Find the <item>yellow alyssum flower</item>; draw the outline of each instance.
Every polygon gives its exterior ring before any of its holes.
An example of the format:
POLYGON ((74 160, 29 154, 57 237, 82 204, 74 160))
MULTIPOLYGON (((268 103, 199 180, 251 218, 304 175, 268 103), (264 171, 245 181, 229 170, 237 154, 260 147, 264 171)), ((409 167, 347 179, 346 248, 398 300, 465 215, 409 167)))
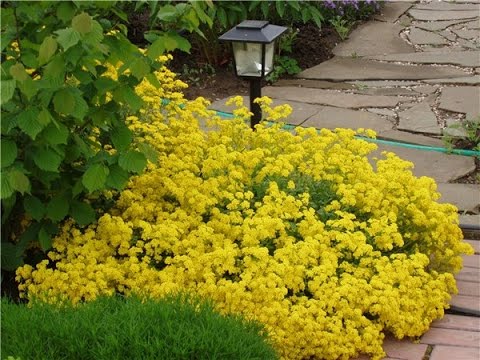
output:
MULTIPOLYGON (((156 75, 163 86, 159 90, 148 82, 140 84, 135 91, 147 100, 141 116, 127 116, 127 124, 136 135, 135 143, 148 143, 159 152, 158 163, 150 163, 146 173, 131 179, 127 188, 119 194, 115 207, 103 214, 98 223, 79 229, 68 220, 56 238, 46 260, 34 267, 26 265, 16 270, 22 296, 52 302, 68 300, 76 303, 115 293, 160 297, 175 291, 189 291, 214 301, 219 311, 239 314, 263 322, 283 359, 328 359, 349 358, 363 352, 379 360, 382 356, 383 331, 389 331, 399 338, 421 336, 433 320, 442 317, 451 295, 456 291, 453 274, 461 268, 463 254, 472 253, 471 247, 463 242, 455 206, 437 203, 438 195, 433 179, 413 177, 410 164, 387 152, 373 168, 366 157, 376 146, 356 138, 353 130, 299 129, 293 132, 281 131, 281 123, 269 127, 261 122, 253 132, 245 122, 248 110, 238 110, 236 120, 222 121, 211 112, 205 99, 186 101, 180 91, 183 86, 167 68, 162 68, 156 75), (200 130, 199 121, 210 123, 209 131, 200 130)), ((270 108, 270 100, 263 97, 260 101, 268 118, 276 121, 290 113, 287 107, 270 108)), ((241 96, 231 101, 242 107, 241 96)))

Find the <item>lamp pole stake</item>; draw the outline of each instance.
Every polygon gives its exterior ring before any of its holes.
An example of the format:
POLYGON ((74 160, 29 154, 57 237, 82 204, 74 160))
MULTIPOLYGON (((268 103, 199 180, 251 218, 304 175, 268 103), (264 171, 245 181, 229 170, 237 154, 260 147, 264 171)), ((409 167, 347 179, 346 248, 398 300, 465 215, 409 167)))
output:
POLYGON ((261 121, 262 115, 261 107, 258 103, 254 103, 254 100, 261 97, 261 78, 250 78, 250 110, 253 114, 251 118, 251 128, 254 129, 256 124, 257 124, 261 121))

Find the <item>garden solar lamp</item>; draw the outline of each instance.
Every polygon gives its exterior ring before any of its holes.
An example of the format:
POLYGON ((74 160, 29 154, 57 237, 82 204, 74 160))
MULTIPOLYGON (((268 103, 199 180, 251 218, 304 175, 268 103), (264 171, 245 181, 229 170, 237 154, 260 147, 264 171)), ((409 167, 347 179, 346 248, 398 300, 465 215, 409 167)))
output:
POLYGON ((239 77, 250 81, 250 110, 253 114, 251 121, 252 128, 259 123, 262 117, 261 109, 259 105, 254 103, 254 99, 261 97, 261 79, 270 73, 273 69, 273 63, 275 44, 275 40, 288 28, 271 24, 267 21, 251 20, 245 20, 219 37, 219 41, 230 41, 232 45, 235 73, 239 77))

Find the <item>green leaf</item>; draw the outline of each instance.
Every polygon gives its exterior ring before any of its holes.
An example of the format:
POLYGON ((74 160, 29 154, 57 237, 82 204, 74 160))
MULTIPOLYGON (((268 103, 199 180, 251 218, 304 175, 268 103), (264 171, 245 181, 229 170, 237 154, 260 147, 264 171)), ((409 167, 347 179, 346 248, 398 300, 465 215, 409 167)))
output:
POLYGON ((147 52, 147 56, 152 60, 155 60, 161 55, 165 52, 165 48, 164 41, 163 37, 159 37, 150 45, 147 52))
POLYGON ((31 108, 24 111, 19 114, 17 118, 17 123, 21 130, 30 136, 34 140, 44 127, 38 120, 39 112, 38 108, 31 108))
POLYGON ((53 221, 59 221, 63 220, 68 213, 69 207, 69 202, 67 196, 63 194, 60 194, 53 197, 48 204, 46 209, 47 217, 53 221))
POLYGON ((119 166, 115 164, 110 167, 110 172, 107 179, 106 184, 108 187, 113 188, 120 191, 124 189, 128 182, 129 178, 129 173, 125 170, 123 169, 119 166))
POLYGON ((102 76, 95 80, 94 84, 95 88, 99 91, 99 94, 103 94, 107 92, 108 91, 113 90, 117 85, 118 87, 118 82, 110 78, 102 76))
POLYGON ((136 57, 129 65, 129 67, 133 76, 135 76, 138 80, 142 80, 145 76, 147 74, 150 72, 150 67, 145 61, 142 57, 136 57))
POLYGON ((77 201, 73 201, 70 210, 70 214, 78 224, 82 226, 87 225, 95 221, 96 215, 94 209, 88 204, 84 202, 77 201))
POLYGON ((10 100, 13 96, 16 86, 16 82, 13 78, 9 80, 1 80, 0 83, 1 87, 0 98, 0 104, 3 104, 10 100))
POLYGON ((45 207, 44 205, 37 197, 33 196, 28 196, 24 198, 23 205, 26 212, 35 220, 40 221, 43 217, 45 213, 45 207))
POLYGON ((18 249, 16 245, 9 242, 1 241, 1 266, 3 270, 11 271, 15 271, 19 267, 23 265, 23 261, 21 253, 18 249))
POLYGON ((270 2, 268 1, 262 1, 261 5, 261 9, 264 19, 267 19, 268 17, 270 2))
POLYGON ((72 115, 74 117, 80 120, 84 120, 83 119, 87 113, 89 108, 88 105, 84 99, 83 100, 82 93, 77 89, 72 89, 72 91, 75 103, 74 108, 72 115))
POLYGON ((151 84, 158 89, 159 88, 162 86, 155 74, 151 73, 147 75, 146 78, 150 83, 151 84))
POLYGON ((224 8, 223 7, 219 7, 217 11, 217 15, 221 25, 222 25, 223 28, 227 28, 228 24, 227 16, 224 8))
POLYGON ((85 34, 90 32, 91 30, 92 32, 92 18, 87 13, 83 12, 82 13, 76 16, 72 19, 72 27, 73 29, 81 34, 85 34))
POLYGON ((50 88, 56 90, 64 84, 65 80, 65 72, 66 66, 64 60, 62 56, 55 56, 45 67, 44 75, 41 81, 43 82, 43 87, 50 88))
POLYGON ((47 36, 44 40, 40 46, 38 59, 39 65, 42 65, 48 62, 50 59, 55 53, 58 47, 58 43, 57 42, 52 36, 47 36))
POLYGON ((72 92, 67 89, 60 89, 55 95, 53 99, 54 108, 57 113, 62 114, 69 115, 74 113, 76 100, 72 92))
POLYGON ((109 173, 109 169, 105 165, 101 164, 94 164, 88 168, 82 177, 82 182, 86 189, 91 193, 97 190, 101 190, 105 188, 105 184, 107 177, 109 173))
POLYGON ((66 23, 70 21, 73 17, 75 13, 75 8, 73 4, 69 2, 65 1, 62 1, 58 3, 56 15, 63 23, 66 23))
POLYGON ((69 49, 71 47, 75 45, 81 40, 81 36, 79 32, 71 28, 67 28, 65 29, 59 30, 55 32, 58 36, 57 39, 58 43, 62 46, 65 51, 69 49))
POLYGON ((137 151, 131 150, 124 153, 120 154, 119 160, 118 162, 121 168, 130 172, 139 173, 143 171, 147 164, 147 161, 145 155, 137 151))
POLYGON ((49 148, 39 148, 34 151, 33 155, 33 159, 38 168, 45 171, 58 172, 58 168, 61 163, 63 158, 59 155, 53 150, 49 148))
POLYGON ((177 48, 185 52, 190 53, 191 44, 190 43, 187 39, 183 37, 176 33, 170 32, 168 36, 175 40, 176 44, 176 48, 177 48))
POLYGON ((47 108, 42 108, 38 116, 38 121, 44 126, 46 126, 51 123, 53 119, 50 113, 47 108))
POLYGON ((13 78, 17 80, 18 81, 25 81, 29 76, 25 70, 24 66, 20 63, 16 63, 16 64, 10 67, 9 71, 13 78))
POLYGON ((166 21, 174 21, 176 17, 177 12, 176 8, 172 5, 168 4, 160 8, 158 14, 157 12, 157 17, 159 20, 166 21))
POLYGON ((4 168, 11 165, 15 160, 17 156, 17 147, 15 142, 11 140, 6 139, 2 139, 1 144, 0 142, 1 148, 1 168, 4 168))
POLYGON ((144 154, 149 161, 153 163, 157 162, 158 158, 158 153, 150 144, 144 143, 140 143, 138 146, 139 150, 144 154))
POLYGON ((12 211, 15 206, 17 201, 17 197, 16 194, 12 194, 14 195, 9 197, 10 198, 2 199, 1 205, 2 203, 1 223, 3 226, 9 219, 9 217, 12 211))
POLYGON ((135 112, 139 110, 142 107, 143 103, 142 99, 135 93, 131 87, 127 86, 123 86, 115 90, 113 94, 115 100, 121 103, 126 104, 135 112))
POLYGON ((14 168, 9 171, 7 175, 9 182, 13 189, 19 192, 23 195, 26 191, 26 193, 30 193, 30 182, 27 176, 20 170, 16 168, 14 168))
POLYGON ((85 189, 82 183, 81 179, 78 179, 72 188, 72 197, 76 197, 77 196, 85 190, 85 189))
POLYGON ((283 0, 280 0, 275 2, 276 8, 277 11, 279 16, 282 18, 284 14, 285 8, 285 4, 283 0))
POLYGON ((119 126, 112 132, 111 139, 114 146, 118 151, 123 151, 127 149, 130 145, 133 139, 133 137, 132 133, 128 128, 127 126, 119 126))
POLYGON ((38 240, 43 251, 46 251, 50 249, 52 245, 52 241, 51 237, 44 227, 43 228, 43 225, 38 234, 38 240))
POLYGON ((1 183, 1 194, 0 198, 2 199, 6 199, 10 197, 14 193, 14 189, 11 183, 10 182, 9 176, 7 176, 8 173, 3 172, 2 170, 0 179, 1 183))
POLYGON ((24 81, 18 83, 18 87, 20 90, 27 98, 29 101, 37 92, 39 87, 39 83, 38 81, 34 81, 29 75, 24 81))
POLYGON ((69 131, 67 127, 60 123, 58 125, 51 123, 44 129, 42 133, 43 137, 48 143, 52 145, 67 144, 67 140, 69 136, 69 131))

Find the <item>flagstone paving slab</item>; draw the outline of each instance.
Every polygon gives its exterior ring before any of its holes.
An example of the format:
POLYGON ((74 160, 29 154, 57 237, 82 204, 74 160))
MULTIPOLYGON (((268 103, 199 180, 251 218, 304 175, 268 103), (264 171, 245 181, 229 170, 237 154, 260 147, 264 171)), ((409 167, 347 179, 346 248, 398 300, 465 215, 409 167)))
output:
POLYGON ((320 80, 298 79, 283 79, 274 83, 273 86, 294 86, 312 88, 328 89, 337 90, 349 90, 358 88, 354 84, 350 84, 341 82, 335 82, 320 80))
POLYGON ((471 19, 475 18, 479 15, 473 11, 468 10, 456 11, 436 11, 426 10, 410 9, 408 12, 410 16, 417 20, 426 21, 439 21, 446 20, 467 19, 471 19))
MULTIPOLYGON (((480 273, 477 268, 469 267, 465 267, 454 277, 458 280, 475 283, 480 283, 480 273)), ((480 284, 475 285, 480 287, 480 284)))
POLYGON ((359 26, 355 31, 350 34, 349 39, 339 44, 333 49, 333 53, 338 56, 350 56, 354 55, 359 56, 396 53, 401 53, 414 51, 414 48, 403 40, 399 35, 403 27, 399 25, 389 23, 372 21, 359 26))
POLYGON ((447 40, 443 37, 437 34, 427 31, 418 28, 412 27, 409 32, 407 36, 411 42, 417 45, 440 45, 447 44, 447 40))
POLYGON ((415 5, 414 9, 425 10, 449 11, 475 11, 478 13, 480 10, 480 5, 476 4, 459 4, 447 2, 439 1, 433 1, 429 3, 419 4, 415 5))
POLYGON ((389 117, 394 118, 397 116, 395 111, 391 109, 385 108, 367 108, 364 110, 380 115, 389 117))
POLYGON ((389 121, 384 117, 364 111, 346 109, 328 106, 321 106, 319 111, 302 124, 303 127, 309 127, 333 129, 338 128, 346 128, 355 129, 362 128, 371 129, 379 133, 389 130, 393 128, 393 123, 389 121))
POLYGON ((371 159, 375 156, 379 158, 383 158, 380 152, 385 151, 393 152, 403 159, 414 163, 413 174, 416 176, 425 176, 432 177, 438 183, 447 183, 467 175, 475 170, 475 163, 473 158, 464 156, 446 154, 438 152, 412 149, 399 146, 379 144, 377 150, 370 155, 371 159))
POLYGON ((313 104, 350 108, 377 107, 395 107, 400 102, 410 100, 404 97, 384 96, 376 96, 353 94, 321 89, 317 89, 293 87, 266 87, 262 89, 262 94, 273 98, 286 100, 303 102, 313 104))
POLYGON ((452 20, 448 21, 444 21, 426 22, 417 22, 419 21, 412 22, 412 25, 418 28, 419 28, 430 31, 434 31, 443 30, 453 25, 461 24, 465 24, 469 21, 467 20, 452 20))
POLYGON ((402 142, 412 144, 437 147, 444 147, 444 143, 442 140, 434 138, 433 137, 410 133, 406 131, 392 130, 382 132, 381 137, 382 139, 393 140, 398 142, 402 142))
POLYGON ((418 96, 417 92, 416 94, 412 89, 397 87, 395 88, 375 88, 357 89, 353 90, 354 93, 359 94, 369 95, 388 96, 418 96))
POLYGON ((374 16, 374 19, 380 21, 389 22, 393 23, 409 9, 412 7, 412 4, 405 2, 387 2, 382 8, 380 14, 374 16))
MULTIPOLYGON (((480 226, 480 215, 461 214, 459 217, 460 217, 460 224, 475 225, 480 226)), ((480 251, 480 246, 479 249, 480 251)))
POLYGON ((462 113, 465 113, 467 118, 472 119, 477 117, 480 113, 480 87, 468 86, 461 86, 457 87, 447 87, 443 88, 440 98, 439 108, 450 111, 462 113))
POLYGON ((413 88, 414 91, 424 94, 431 94, 435 92, 439 87, 440 86, 434 85, 421 85, 413 88))
POLYGON ((339 81, 358 80, 414 80, 451 78, 465 76, 465 72, 459 69, 451 67, 441 67, 430 65, 414 66, 416 65, 402 65, 387 63, 364 59, 341 57, 334 57, 334 58, 308 69, 307 69, 295 76, 298 78, 339 81))
MULTIPOLYGON (((476 268, 479 269, 480 267, 480 255, 476 254, 472 255, 467 255, 463 257, 463 266, 476 268)), ((475 292, 476 294, 476 290, 471 292, 475 292)), ((466 294, 464 295, 468 295, 470 294, 466 294)), ((480 287, 479 290, 477 291, 480 291, 480 287)))
POLYGON ((416 81, 409 81, 395 80, 387 81, 389 80, 363 81, 358 80, 356 81, 349 82, 347 83, 352 84, 358 87, 390 87, 403 86, 401 87, 410 86, 420 85, 423 83, 416 81))
POLYGON ((454 360, 452 359, 461 360, 476 360, 480 358, 480 348, 476 347, 465 347, 449 346, 439 345, 434 347, 429 360, 454 360))
POLYGON ((429 80, 424 80, 425 83, 440 84, 462 84, 475 85, 480 84, 480 75, 471 75, 469 76, 457 77, 441 79, 429 80))
POLYGON ((477 39, 480 35, 480 31, 476 30, 466 29, 452 29, 451 31, 461 38, 469 40, 470 39, 477 39))
POLYGON ((480 66, 480 51, 444 51, 401 53, 395 54, 370 56, 366 59, 407 62, 427 64, 446 64, 457 65, 467 67, 476 67, 480 66))
MULTIPOLYGON (((459 295, 453 295, 450 304, 452 310, 466 314, 470 314, 472 315, 476 314, 480 314, 480 302, 478 297, 474 296, 469 296, 463 295, 457 294, 459 295)), ((478 269, 475 269, 477 272, 478 274, 478 269)), ((479 285, 478 283, 475 284, 479 285)), ((480 337, 479 340, 480 342, 480 337)), ((469 345, 464 345, 467 346, 469 345)))
POLYGON ((442 135, 442 130, 438 123, 435 113, 432 110, 430 105, 426 100, 404 111, 398 113, 399 121, 397 128, 400 130, 405 130, 420 133, 442 135))
POLYGON ((458 207, 460 211, 465 211, 478 214, 480 212, 480 186, 473 184, 451 183, 439 183, 438 186, 438 190, 442 195, 438 202, 446 203, 450 203, 458 207))
POLYGON ((422 359, 427 350, 428 346, 427 344, 417 344, 407 340, 400 341, 396 339, 391 336, 387 336, 384 341, 383 348, 387 355, 389 357, 397 359, 422 359))

